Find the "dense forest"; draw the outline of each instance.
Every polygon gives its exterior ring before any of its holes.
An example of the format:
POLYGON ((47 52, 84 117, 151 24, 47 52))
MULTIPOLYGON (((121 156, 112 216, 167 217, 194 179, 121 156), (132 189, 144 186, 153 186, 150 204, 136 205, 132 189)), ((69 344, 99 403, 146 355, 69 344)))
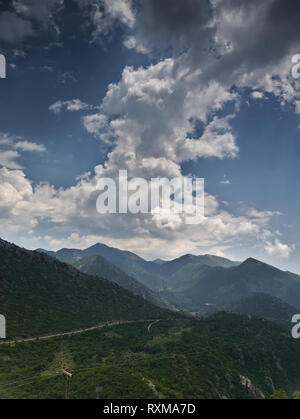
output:
POLYGON ((300 342, 291 338, 288 332, 280 327, 268 322, 254 318, 226 313, 219 313, 205 320, 197 320, 187 319, 155 322, 149 329, 149 324, 123 325, 73 336, 57 338, 49 340, 15 344, 14 346, 0 345, 0 398, 65 398, 66 377, 62 375, 62 367, 73 373, 70 398, 223 398, 268 398, 275 394, 278 399, 278 389, 284 388, 289 398, 300 386, 300 342))

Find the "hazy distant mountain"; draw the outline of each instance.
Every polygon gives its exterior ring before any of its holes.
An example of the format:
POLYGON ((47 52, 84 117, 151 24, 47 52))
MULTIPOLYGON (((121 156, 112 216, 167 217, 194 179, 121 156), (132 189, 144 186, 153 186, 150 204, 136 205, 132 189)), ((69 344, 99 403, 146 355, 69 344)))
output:
POLYGON ((291 319, 296 313, 300 313, 300 309, 298 309, 288 304, 280 299, 267 294, 261 293, 255 293, 249 297, 243 298, 228 305, 221 307, 220 310, 229 311, 233 313, 250 315, 254 316, 271 321, 279 325, 284 327, 291 328, 291 319))
POLYGON ((69 249, 62 249, 55 254, 58 259, 71 263, 77 263, 81 258, 91 255, 100 255, 116 266, 128 275, 154 291, 158 291, 161 296, 175 305, 188 310, 202 313, 207 311, 207 307, 218 307, 232 303, 242 298, 248 297, 256 293, 268 294, 296 307, 300 307, 300 276, 289 272, 285 272, 266 264, 251 258, 242 263, 211 255, 203 255, 197 256, 188 254, 174 260, 165 262, 148 262, 133 253, 109 247, 102 244, 98 244, 85 250, 69 249))
POLYGON ((70 266, 50 256, 41 253, 25 250, 0 239, 0 313, 6 316, 8 337, 23 336, 35 336, 41 334, 91 326, 100 322, 108 320, 163 318, 170 316, 171 312, 159 308, 113 283, 104 279, 87 275, 70 266))
POLYGON ((255 293, 265 293, 281 299, 286 302, 296 307, 300 305, 300 276, 287 272, 283 272, 278 269, 251 258, 237 266, 228 268, 203 266, 196 274, 184 278, 179 282, 178 278, 175 282, 168 281, 168 290, 163 294, 175 302, 180 302, 183 306, 196 311, 200 309, 206 304, 220 306, 231 303, 241 298, 248 297, 255 293))
POLYGON ((122 287, 158 306, 166 308, 173 309, 170 303, 162 299, 159 295, 142 284, 133 278, 129 276, 115 266, 102 256, 96 255, 94 256, 88 256, 81 259, 74 261, 73 258, 72 264, 82 272, 88 274, 96 276, 100 276, 116 283, 122 287))
POLYGON ((175 260, 166 262, 159 259, 153 262, 147 261, 133 253, 114 248, 99 243, 85 250, 71 249, 62 249, 57 252, 50 252, 39 248, 38 251, 44 252, 56 257, 63 262, 74 264, 79 260, 85 257, 99 255, 103 257, 124 272, 149 288, 156 291, 166 290, 166 279, 180 269, 179 278, 181 279, 191 275, 192 272, 197 272, 198 269, 204 266, 220 266, 225 267, 236 266, 239 262, 233 262, 227 259, 208 255, 200 256, 186 255, 175 260))
POLYGON ((197 256, 188 254, 181 257, 171 261, 164 263, 161 267, 160 274, 164 276, 169 276, 179 271, 183 274, 186 272, 182 268, 187 269, 185 268, 189 267, 187 271, 190 273, 191 267, 195 271, 201 266, 220 267, 224 267, 224 268, 236 266, 240 264, 240 262, 234 262, 224 258, 211 255, 203 255, 197 256))
POLYGON ((164 279, 164 291, 168 290, 169 292, 174 290, 178 292, 192 286, 197 284, 201 275, 210 270, 210 268, 218 267, 225 268, 237 266, 241 263, 237 262, 234 262, 224 258, 210 255, 197 256, 191 255, 185 255, 179 258, 161 265, 159 273, 164 279))
MULTIPOLYGON (((72 264, 80 259, 85 257, 98 255, 103 257, 127 274, 153 290, 157 290, 161 288, 161 278, 157 274, 159 267, 159 265, 153 262, 147 262, 142 258, 131 252, 119 250, 119 249, 110 247, 99 243, 84 250, 72 249, 62 249, 56 252, 55 253, 55 257, 64 262, 72 264)), ((48 251, 41 249, 38 251, 49 253, 48 251)), ((54 252, 50 252, 52 256, 54 252)))

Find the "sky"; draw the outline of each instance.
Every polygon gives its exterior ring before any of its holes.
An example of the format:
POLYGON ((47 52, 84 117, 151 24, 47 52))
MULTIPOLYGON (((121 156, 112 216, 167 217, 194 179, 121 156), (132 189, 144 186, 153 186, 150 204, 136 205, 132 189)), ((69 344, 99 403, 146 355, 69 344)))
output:
POLYGON ((0 2, 0 53, 6 57, 7 77, 0 80, 0 237, 30 249, 86 248, 98 242, 132 251, 149 260, 157 258, 170 259, 186 254, 213 254, 239 260, 254 257, 283 269, 300 273, 300 164, 300 112, 299 79, 293 77, 292 57, 300 52, 300 1, 270 0, 100 0, 15 0, 0 2), (205 220, 197 226, 187 225, 181 216, 171 217, 154 214, 99 214, 96 209, 98 179, 105 177, 117 179, 119 170, 127 170, 130 178, 141 177, 148 180, 154 177, 199 177, 205 179, 205 220))

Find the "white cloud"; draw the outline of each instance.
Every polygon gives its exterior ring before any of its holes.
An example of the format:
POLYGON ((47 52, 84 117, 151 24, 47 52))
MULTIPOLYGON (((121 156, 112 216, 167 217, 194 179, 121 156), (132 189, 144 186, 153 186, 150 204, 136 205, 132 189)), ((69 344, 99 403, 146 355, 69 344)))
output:
POLYGON ((17 152, 12 150, 2 151, 0 149, 0 166, 2 166, 6 167, 10 169, 18 169, 22 167, 15 161, 20 157, 20 154, 17 152))
POLYGON ((104 140, 105 142, 106 138, 105 134, 106 132, 108 127, 107 123, 108 123, 106 116, 102 114, 93 114, 91 115, 85 116, 83 119, 84 126, 87 131, 88 132, 94 136, 104 140))
POLYGON ((133 27, 135 20, 134 11, 133 13, 132 7, 131 0, 103 0, 105 9, 108 14, 112 16, 112 18, 120 20, 121 22, 129 27, 133 27))
POLYGON ((255 99, 263 99, 264 97, 264 93, 259 91, 253 91, 251 94, 252 98, 255 99))
POLYGON ((66 111, 73 112, 77 112, 83 110, 87 110, 92 108, 91 106, 83 102, 79 99, 71 99, 73 100, 63 101, 60 100, 56 102, 49 106, 49 110, 54 113, 59 114, 64 108, 66 111))
POLYGON ((272 217, 276 216, 280 216, 283 214, 277 211, 260 211, 254 208, 248 208, 250 209, 246 209, 245 212, 246 213, 248 217, 252 218, 261 219, 269 219, 272 217))
MULTIPOLYGON (((107 93, 103 101, 100 113, 88 116, 83 119, 87 131, 102 139, 104 133, 115 139, 115 147, 108 157, 106 168, 107 172, 121 167, 129 170, 132 175, 137 174, 141 176, 149 173, 149 159, 151 159, 152 175, 160 175, 161 162, 166 161, 166 167, 170 166, 170 172, 174 174, 174 165, 178 165, 176 171, 180 173, 180 164, 184 161, 210 157, 225 158, 235 158, 238 154, 238 147, 231 129, 230 122, 234 115, 228 115, 221 118, 212 115, 217 111, 222 109, 225 104, 231 102, 236 103, 239 99, 238 95, 228 91, 216 83, 205 86, 197 85, 198 73, 190 73, 188 69, 179 67, 172 59, 167 59, 146 68, 139 68, 135 70, 131 67, 125 67, 120 83, 109 85, 107 93), (204 124, 204 133, 199 136, 195 130, 197 121, 204 124)), ((167 170, 163 170, 165 176, 167 170)))
MULTIPOLYGON (((205 247, 222 251, 240 243, 263 243, 268 254, 289 256, 292 247, 275 240, 270 227, 270 220, 279 213, 274 211, 259 211, 253 208, 234 213, 220 209, 217 198, 207 194, 205 220, 201 225, 192 227, 185 224, 180 216, 170 218, 154 214, 121 216, 115 215, 100 216, 96 211, 96 183, 100 176, 116 177, 119 169, 127 169, 130 177, 169 177, 182 176, 181 164, 187 161, 214 157, 219 159, 236 158, 239 152, 238 142, 231 125, 241 99, 236 91, 240 88, 249 87, 255 96, 273 93, 281 103, 294 103, 295 86, 289 75, 290 70, 289 49, 280 42, 280 31, 269 30, 264 24, 274 0, 246 2, 227 0, 214 0, 213 14, 205 7, 206 2, 189 0, 175 4, 174 0, 146 0, 140 12, 134 13, 131 1, 121 0, 77 0, 83 9, 83 14, 93 27, 92 40, 96 41, 110 34, 113 27, 120 24, 126 29, 125 45, 144 53, 153 51, 153 46, 173 47, 173 57, 165 59, 163 53, 161 60, 144 68, 125 67, 119 82, 109 85, 100 109, 83 118, 83 124, 90 134, 113 145, 104 164, 97 166, 92 174, 87 174, 77 180, 73 187, 56 189, 48 184, 33 185, 20 170, 0 169, 0 175, 3 200, 0 204, 0 220, 2 231, 33 231, 40 237, 40 228, 47 228, 48 244, 55 247, 67 246, 84 247, 99 241, 129 249, 149 257, 173 257, 205 247), (265 29, 269 41, 273 32, 278 42, 277 50, 266 50, 268 42, 261 42, 265 29), (257 29, 255 33, 249 29, 254 25, 257 29), (259 48, 259 54, 252 53, 259 48)), ((90 110, 90 106, 77 99, 71 101, 59 101, 49 107, 52 112, 58 113, 64 109, 69 111, 90 110)), ((14 168, 16 155, 9 154, 3 157, 14 168)), ((289 27, 284 26, 292 40, 291 45, 296 44, 289 27)), ((1 140, 7 143, 8 138, 4 136, 1 140)), ((26 11, 18 10, 23 16, 26 11)))
POLYGON ((275 258, 284 259, 288 259, 290 255, 294 249, 294 246, 290 246, 286 244, 282 243, 277 239, 276 238, 274 242, 273 243, 268 241, 265 243, 265 248, 266 252, 272 257, 275 258))
POLYGON ((14 144, 14 148, 18 150, 21 150, 27 152, 37 152, 42 153, 46 152, 46 148, 44 145, 35 143, 34 142, 24 141, 18 141, 18 142, 14 144))
POLYGON ((237 157, 238 153, 238 147, 236 144, 234 135, 231 132, 231 128, 228 121, 230 120, 231 116, 224 118, 215 118, 207 125, 203 134, 200 139, 187 139, 179 151, 179 155, 182 160, 192 160, 201 157, 217 157, 220 159, 237 157))
POLYGON ((157 216, 156 214, 136 215, 108 215, 100 216, 96 211, 96 200, 98 195, 95 191, 100 172, 94 176, 87 174, 77 181, 73 187, 56 189, 48 184, 33 185, 21 170, 9 170, 3 167, 0 171, 0 192, 2 198, 0 204, 0 223, 1 231, 7 235, 11 232, 26 232, 37 236, 41 236, 40 225, 47 226, 47 247, 74 246, 79 243, 83 247, 99 241, 112 245, 129 249, 150 258, 159 254, 164 257, 175 257, 187 252, 199 252, 199 248, 212 248, 219 246, 231 247, 249 240, 260 241, 266 236, 266 227, 260 218, 252 219, 244 215, 234 215, 220 209, 217 199, 207 193, 206 198, 206 216, 202 224, 197 226, 186 225, 180 215, 172 217, 157 216))
POLYGON ((173 0, 165 0, 163 4, 158 0, 149 0, 138 9, 133 32, 129 35, 124 44, 129 48, 135 48, 140 51, 164 55, 166 50, 173 48, 173 54, 179 66, 181 57, 189 68, 199 71, 199 85, 207 85, 212 81, 229 89, 233 86, 251 88, 253 99, 263 99, 266 93, 273 93, 283 105, 290 103, 295 104, 295 109, 299 114, 299 108, 295 100, 297 96, 297 87, 291 75, 291 58, 294 54, 299 52, 300 44, 298 33, 298 21, 296 17, 300 7, 293 2, 288 3, 283 0, 267 0, 263 2, 256 0, 249 2, 238 0, 211 0, 210 4, 206 0, 178 2, 174 4, 173 0))
POLYGON ((10 134, 0 132, 0 166, 2 166, 11 169, 20 169, 23 167, 16 160, 22 156, 17 150, 24 152, 36 152, 43 153, 47 151, 44 145, 31 142, 24 140, 20 137, 11 136, 10 134))

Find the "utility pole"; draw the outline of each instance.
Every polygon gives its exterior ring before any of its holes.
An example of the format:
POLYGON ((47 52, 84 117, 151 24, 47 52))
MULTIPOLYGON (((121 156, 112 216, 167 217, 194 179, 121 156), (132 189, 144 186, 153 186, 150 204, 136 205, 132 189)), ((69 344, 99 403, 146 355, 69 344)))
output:
POLYGON ((63 374, 67 376, 67 380, 66 393, 65 398, 68 399, 69 399, 70 389, 71 377, 72 379, 73 374, 72 374, 67 371, 63 369, 62 370, 63 374))

